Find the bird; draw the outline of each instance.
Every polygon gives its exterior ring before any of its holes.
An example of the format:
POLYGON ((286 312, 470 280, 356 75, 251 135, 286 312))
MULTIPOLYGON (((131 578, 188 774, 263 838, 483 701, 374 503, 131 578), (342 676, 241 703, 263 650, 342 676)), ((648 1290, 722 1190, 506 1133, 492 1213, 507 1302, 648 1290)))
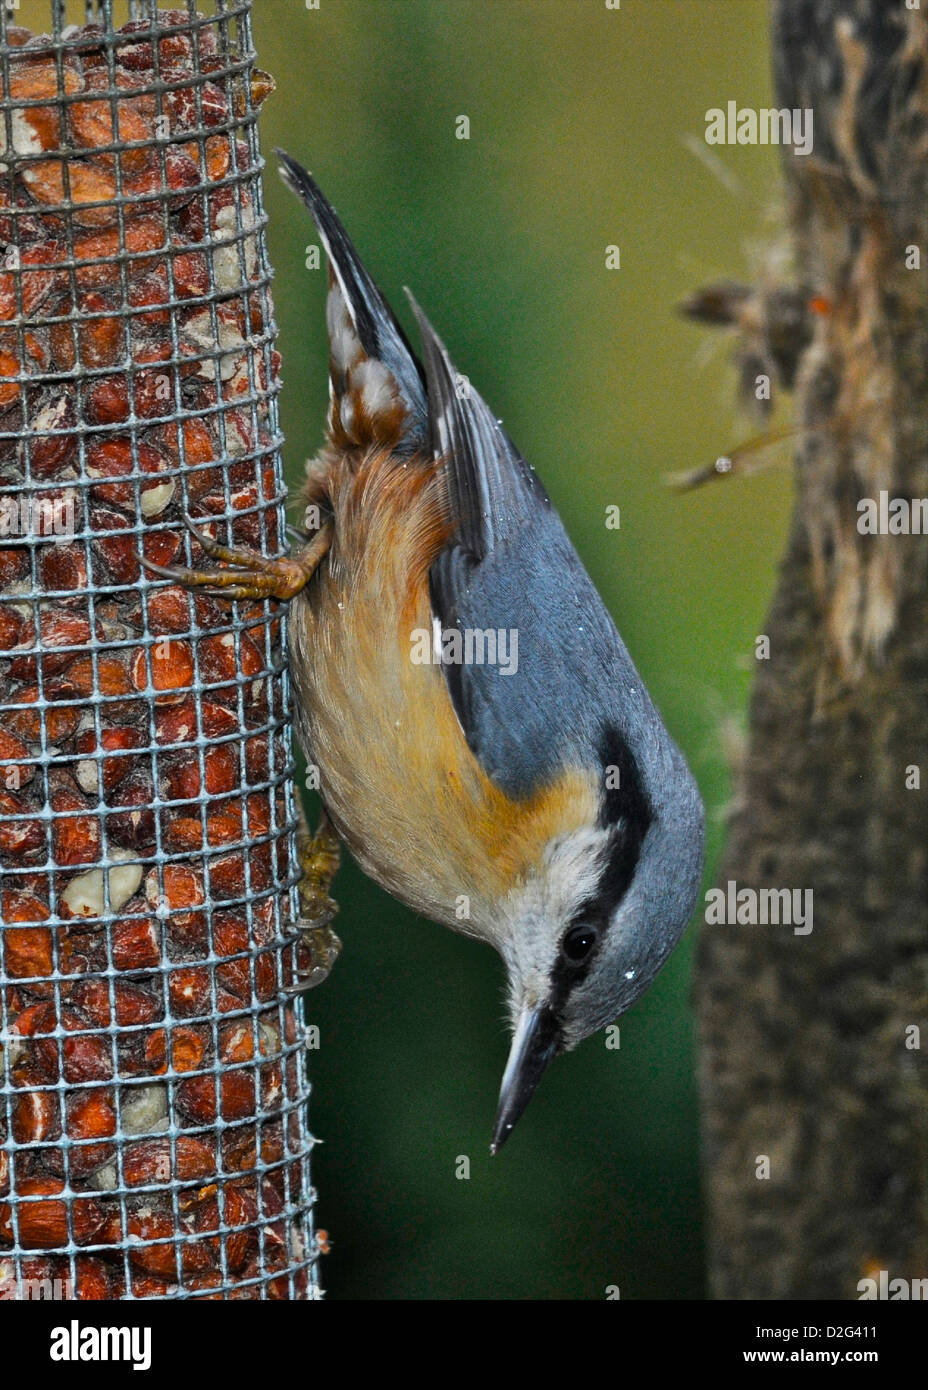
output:
POLYGON ((331 869, 336 836, 376 883, 423 916, 494 946, 505 964, 511 1045, 500 1090, 490 1152, 501 1149, 554 1058, 615 1021, 640 998, 681 937, 695 906, 703 865, 704 811, 694 778, 662 720, 538 476, 469 379, 459 373, 438 333, 407 289, 421 342, 421 361, 317 182, 296 160, 278 150, 282 179, 309 209, 326 252, 329 397, 324 446, 308 466, 302 497, 305 524, 299 551, 277 560, 221 545, 195 530, 207 553, 224 568, 160 570, 169 578, 234 599, 273 598, 289 604, 289 657, 298 739, 319 775, 324 821, 318 842, 331 869))

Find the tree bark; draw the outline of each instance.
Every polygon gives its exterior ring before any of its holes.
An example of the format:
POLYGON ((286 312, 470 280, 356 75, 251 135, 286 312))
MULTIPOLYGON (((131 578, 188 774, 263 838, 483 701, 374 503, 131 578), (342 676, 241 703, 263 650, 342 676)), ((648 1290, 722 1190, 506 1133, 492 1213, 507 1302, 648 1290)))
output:
POLYGON ((928 499, 928 7, 909 10, 903 0, 777 0, 772 9, 777 106, 814 111, 814 149, 808 156, 784 152, 788 211, 808 338, 796 362, 796 501, 791 534, 767 626, 770 659, 758 661, 748 738, 719 885, 813 890, 813 930, 802 936, 787 925, 705 925, 699 950, 698 1005, 711 1287, 716 1298, 857 1299, 860 1281, 885 1270, 889 1279, 928 1277, 928 1074, 925 1055, 928 988, 928 740, 928 535, 860 534, 858 504, 862 498, 928 499))

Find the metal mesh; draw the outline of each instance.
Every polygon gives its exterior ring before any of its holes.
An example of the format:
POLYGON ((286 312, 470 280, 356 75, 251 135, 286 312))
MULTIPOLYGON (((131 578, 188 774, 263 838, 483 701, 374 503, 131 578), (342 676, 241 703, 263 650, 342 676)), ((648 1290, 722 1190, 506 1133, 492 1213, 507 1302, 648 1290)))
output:
POLYGON ((0 1296, 305 1298, 317 1295, 302 1015, 287 993, 298 980, 295 824, 283 615, 273 604, 220 603, 154 577, 139 562, 203 564, 185 514, 221 541, 279 554, 284 526, 274 322, 265 245, 256 114, 271 83, 254 69, 248 0, 216 0, 209 14, 136 2, 123 17, 105 0, 74 15, 63 2, 50 5, 51 35, 32 37, 0 9, 0 704, 0 1296))

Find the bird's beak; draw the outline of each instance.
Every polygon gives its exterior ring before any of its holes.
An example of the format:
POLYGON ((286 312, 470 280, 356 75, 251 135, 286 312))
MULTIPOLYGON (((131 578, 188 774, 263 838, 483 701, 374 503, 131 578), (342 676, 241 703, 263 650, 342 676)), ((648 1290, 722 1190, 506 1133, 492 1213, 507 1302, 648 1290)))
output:
POLYGON ((496 1155, 525 1110, 547 1067, 558 1051, 560 1029, 556 1016, 548 1006, 540 1005, 534 1008, 524 1007, 517 1023, 507 1064, 502 1081, 497 1114, 490 1153, 496 1155))

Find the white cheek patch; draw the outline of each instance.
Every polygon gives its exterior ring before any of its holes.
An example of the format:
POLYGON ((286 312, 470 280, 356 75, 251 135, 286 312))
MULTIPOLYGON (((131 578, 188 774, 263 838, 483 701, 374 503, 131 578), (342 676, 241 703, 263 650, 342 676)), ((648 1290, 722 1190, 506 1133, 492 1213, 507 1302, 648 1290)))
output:
POLYGON ((597 827, 585 827, 548 844, 543 859, 548 910, 561 915, 565 920, 585 901, 595 894, 600 882, 604 855, 610 839, 610 831, 597 827))
MULTIPOLYGON (((610 839, 610 830, 594 826, 583 828, 551 841, 542 857, 538 871, 507 901, 506 908, 509 928, 500 946, 511 976, 528 995, 543 991, 559 951, 563 932, 577 910, 597 892, 601 880, 603 857, 610 839)), ((510 1004, 517 1013, 521 1007, 522 1000, 514 998, 510 1004)))

